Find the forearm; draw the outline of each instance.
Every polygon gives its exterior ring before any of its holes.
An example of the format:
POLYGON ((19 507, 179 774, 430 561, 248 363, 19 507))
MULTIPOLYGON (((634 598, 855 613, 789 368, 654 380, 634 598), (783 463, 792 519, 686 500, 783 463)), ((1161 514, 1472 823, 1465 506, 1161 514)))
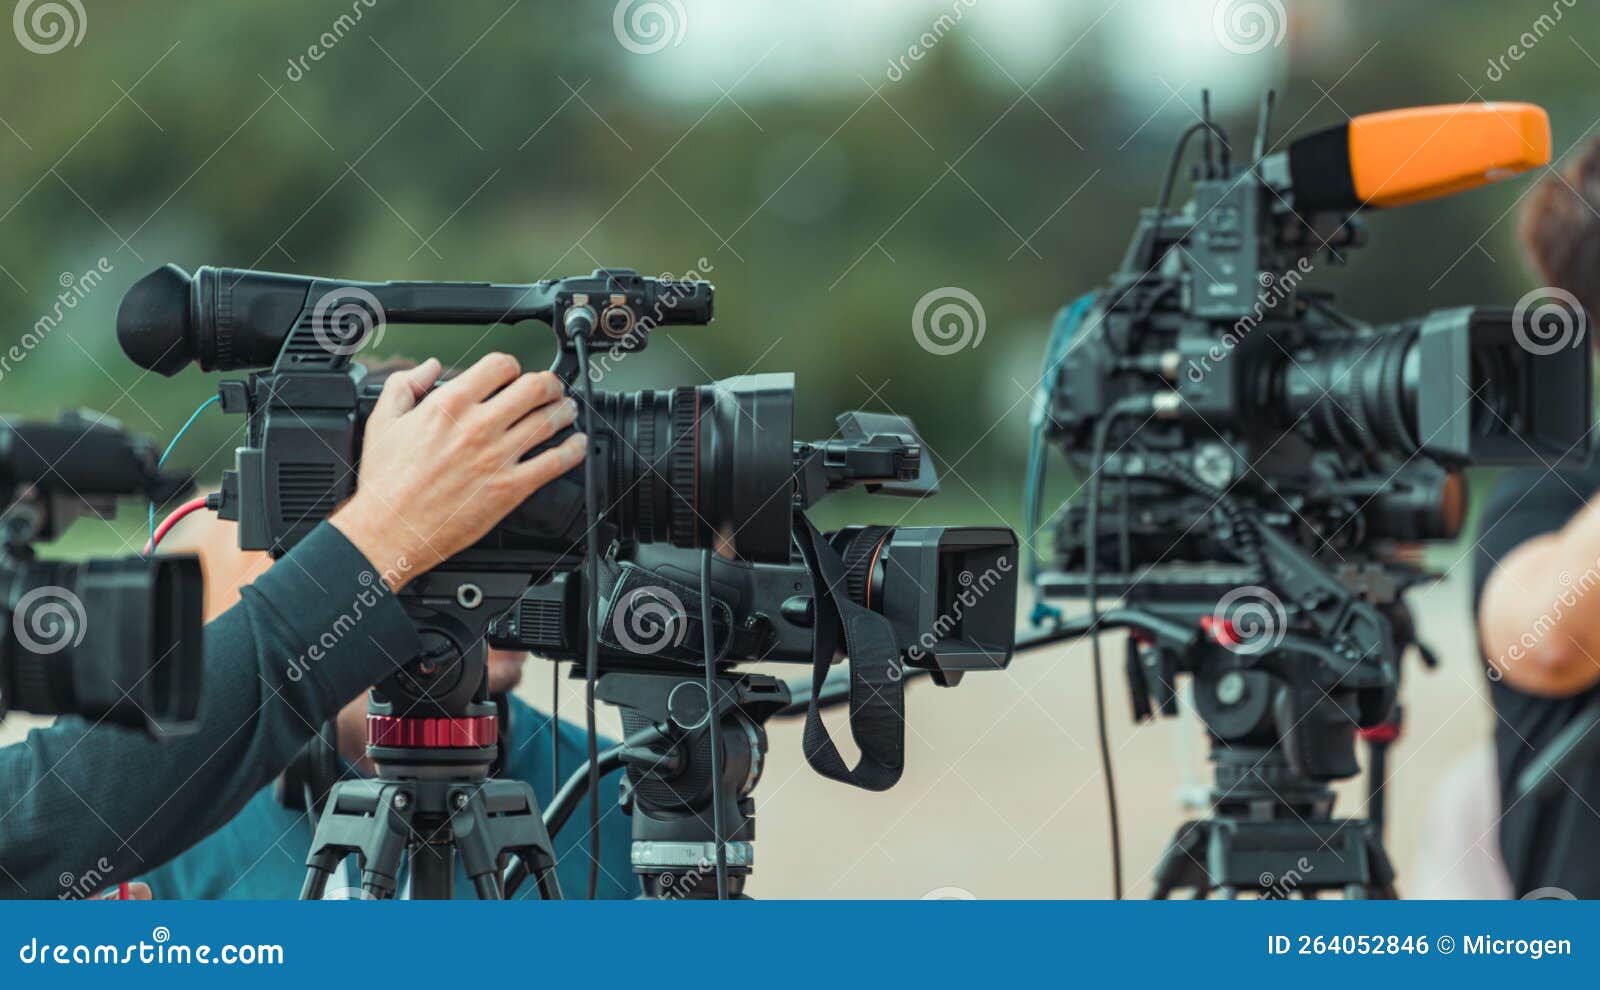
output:
POLYGON ((1600 502, 1591 503, 1559 531, 1529 539, 1505 555, 1496 565, 1483 591, 1478 610, 1479 641, 1488 663, 1507 684, 1535 695, 1560 696, 1575 694, 1600 681, 1600 502))
POLYGON ((63 891, 58 877, 93 870, 107 883, 138 874, 171 859, 230 819, 252 796, 279 773, 319 725, 353 697, 419 650, 415 632, 388 588, 353 545, 325 524, 242 594, 241 602, 205 627, 205 670, 199 732, 158 742, 114 728, 65 719, 0 752, 0 896, 54 897, 63 891))

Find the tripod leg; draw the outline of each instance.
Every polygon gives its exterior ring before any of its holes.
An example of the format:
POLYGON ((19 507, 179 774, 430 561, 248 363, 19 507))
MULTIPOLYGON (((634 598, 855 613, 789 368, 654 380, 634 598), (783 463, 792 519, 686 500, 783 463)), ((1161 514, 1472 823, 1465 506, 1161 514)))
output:
POLYGON ((366 859, 361 876, 361 890, 376 899, 392 899, 396 894, 399 865, 405 843, 396 840, 391 835, 380 841, 370 858, 366 859))
POLYGON ((411 898, 415 900, 448 900, 453 898, 455 857, 448 833, 443 842, 433 841, 416 843, 411 853, 411 898))
POLYGON ((342 857, 339 853, 332 851, 321 851, 312 855, 312 861, 308 864, 306 877, 300 895, 300 900, 321 900, 324 895, 327 883, 342 857))
POLYGON ((527 872, 537 879, 541 897, 560 900, 559 886, 555 885, 553 848, 531 789, 525 782, 493 778, 472 791, 459 791, 450 798, 452 808, 450 826, 465 869, 481 899, 504 899, 505 894, 498 865, 503 854, 514 854, 527 872))
POLYGON ((1198 856, 1209 837, 1209 827, 1207 821, 1199 820, 1184 824, 1168 846, 1156 869, 1152 899, 1167 899, 1174 890, 1187 885, 1204 892, 1209 886, 1209 877, 1197 869, 1199 861, 1198 856))

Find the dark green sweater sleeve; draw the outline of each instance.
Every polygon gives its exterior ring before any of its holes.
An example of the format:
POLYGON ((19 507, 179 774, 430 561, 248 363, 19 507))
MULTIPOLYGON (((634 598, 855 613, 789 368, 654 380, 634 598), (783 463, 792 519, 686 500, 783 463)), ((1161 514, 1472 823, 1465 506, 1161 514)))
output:
POLYGON ((65 718, 0 751, 0 897, 56 897, 93 876, 100 889, 169 861, 225 823, 283 770, 319 724, 422 648, 414 628, 370 563, 337 529, 324 522, 242 594, 240 602, 204 627, 204 685, 197 733, 158 741, 118 728, 65 718))

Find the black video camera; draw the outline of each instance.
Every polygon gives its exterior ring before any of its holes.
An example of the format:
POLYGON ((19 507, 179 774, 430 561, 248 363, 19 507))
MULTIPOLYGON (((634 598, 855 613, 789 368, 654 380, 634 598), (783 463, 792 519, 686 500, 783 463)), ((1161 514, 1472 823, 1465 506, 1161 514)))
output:
MULTIPOLYGON (((363 425, 380 392, 351 357, 389 323, 480 324, 543 322, 554 328, 558 349, 552 369, 582 401, 581 358, 605 349, 630 353, 642 350, 657 327, 707 324, 713 317, 713 287, 705 281, 650 278, 625 268, 524 285, 415 282, 369 283, 204 267, 192 277, 170 264, 138 282, 124 298, 118 317, 119 340, 135 363, 170 376, 192 361, 207 371, 268 367, 220 387, 224 410, 248 417, 247 440, 212 503, 222 517, 240 521, 240 546, 283 554, 354 491, 363 425)), ((800 513, 829 492, 860 485, 878 493, 922 498, 938 490, 912 423, 901 417, 856 412, 842 417, 836 436, 813 444, 793 441, 793 375, 759 373, 702 386, 591 395, 588 467, 594 474, 601 540, 617 560, 653 559, 646 548, 661 543, 688 550, 714 547, 727 535, 742 562, 718 568, 771 567, 800 583, 832 589, 819 575, 821 546, 806 548, 800 513)), ((584 467, 542 488, 474 546, 407 585, 400 595, 432 647, 376 692, 383 709, 449 717, 489 713, 480 669, 463 674, 464 655, 481 649, 490 620, 522 602, 555 602, 581 584, 569 576, 590 556, 586 551, 584 467)), ((920 586, 914 604, 889 616, 931 667, 961 652, 934 625, 959 591, 920 586), (935 637, 933 647, 918 646, 924 632, 935 637)), ((952 533, 943 550, 926 555, 937 574, 967 553, 1011 554, 1015 537, 952 533)), ((560 637, 542 637, 529 626, 499 626, 504 644, 549 648, 555 656, 569 656, 585 624, 568 614, 560 637)), ((1013 636, 1009 621, 984 630, 985 667, 1002 667, 1010 656, 1013 636)), ((744 607, 780 619, 793 588, 778 599, 749 600, 744 607)), ((765 641, 753 625, 725 650, 755 651, 765 641)), ((914 556, 910 549, 894 549, 887 559, 856 562, 865 574, 890 563, 914 556)), ((986 609, 1015 599, 1014 573, 991 579, 1005 586, 986 609)), ((891 582, 895 602, 913 602, 907 584, 891 582)), ((837 650, 830 634, 815 646, 831 662, 837 650)), ((965 666, 950 665, 950 684, 965 666)))
POLYGON ((155 445, 102 416, 70 412, 55 423, 0 423, 0 497, 7 507, 0 517, 0 579, 7 622, 0 636, 0 718, 10 709, 49 715, 71 714, 145 731, 154 738, 193 730, 201 692, 203 584, 198 559, 191 555, 94 558, 77 562, 36 560, 32 543, 53 540, 80 516, 113 517, 119 497, 139 496, 162 502, 189 489, 189 479, 161 474, 155 445))
POLYGON ((1464 465, 1565 464, 1586 460, 1591 411, 1591 354, 1582 310, 1454 308, 1380 327, 1337 311, 1328 295, 1302 284, 1321 260, 1335 264, 1365 239, 1359 210, 1444 195, 1544 163, 1549 154, 1548 121, 1537 107, 1509 104, 1424 108, 1363 116, 1266 155, 1270 96, 1263 103, 1252 162, 1235 168, 1225 131, 1208 117, 1180 139, 1157 207, 1145 210, 1119 269, 1103 288, 1064 310, 1056 323, 1045 375, 1045 432, 1090 479, 1088 497, 1063 512, 1056 534, 1054 569, 1032 577, 1045 596, 1119 595, 1118 623, 1141 633, 1127 660, 1136 717, 1175 710, 1174 674, 1195 673, 1198 703, 1215 734, 1240 745, 1281 740, 1295 770, 1320 781, 1354 775, 1354 729, 1381 723, 1395 706, 1399 652, 1413 642, 1401 592, 1426 577, 1410 543, 1455 537, 1466 514, 1464 465), (1198 134, 1206 145, 1189 204, 1176 212, 1166 206, 1186 142, 1198 134), (1472 148, 1482 160, 1462 161, 1444 152, 1472 148))

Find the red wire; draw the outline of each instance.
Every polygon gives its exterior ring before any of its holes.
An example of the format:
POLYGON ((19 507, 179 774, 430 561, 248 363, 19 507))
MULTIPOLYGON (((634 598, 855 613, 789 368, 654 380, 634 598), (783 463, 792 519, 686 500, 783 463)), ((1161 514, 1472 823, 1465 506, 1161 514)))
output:
POLYGON ((189 514, 205 507, 206 499, 203 495, 185 502, 165 518, 155 530, 152 540, 148 542, 143 552, 147 556, 151 554, 156 546, 179 521, 189 514))

